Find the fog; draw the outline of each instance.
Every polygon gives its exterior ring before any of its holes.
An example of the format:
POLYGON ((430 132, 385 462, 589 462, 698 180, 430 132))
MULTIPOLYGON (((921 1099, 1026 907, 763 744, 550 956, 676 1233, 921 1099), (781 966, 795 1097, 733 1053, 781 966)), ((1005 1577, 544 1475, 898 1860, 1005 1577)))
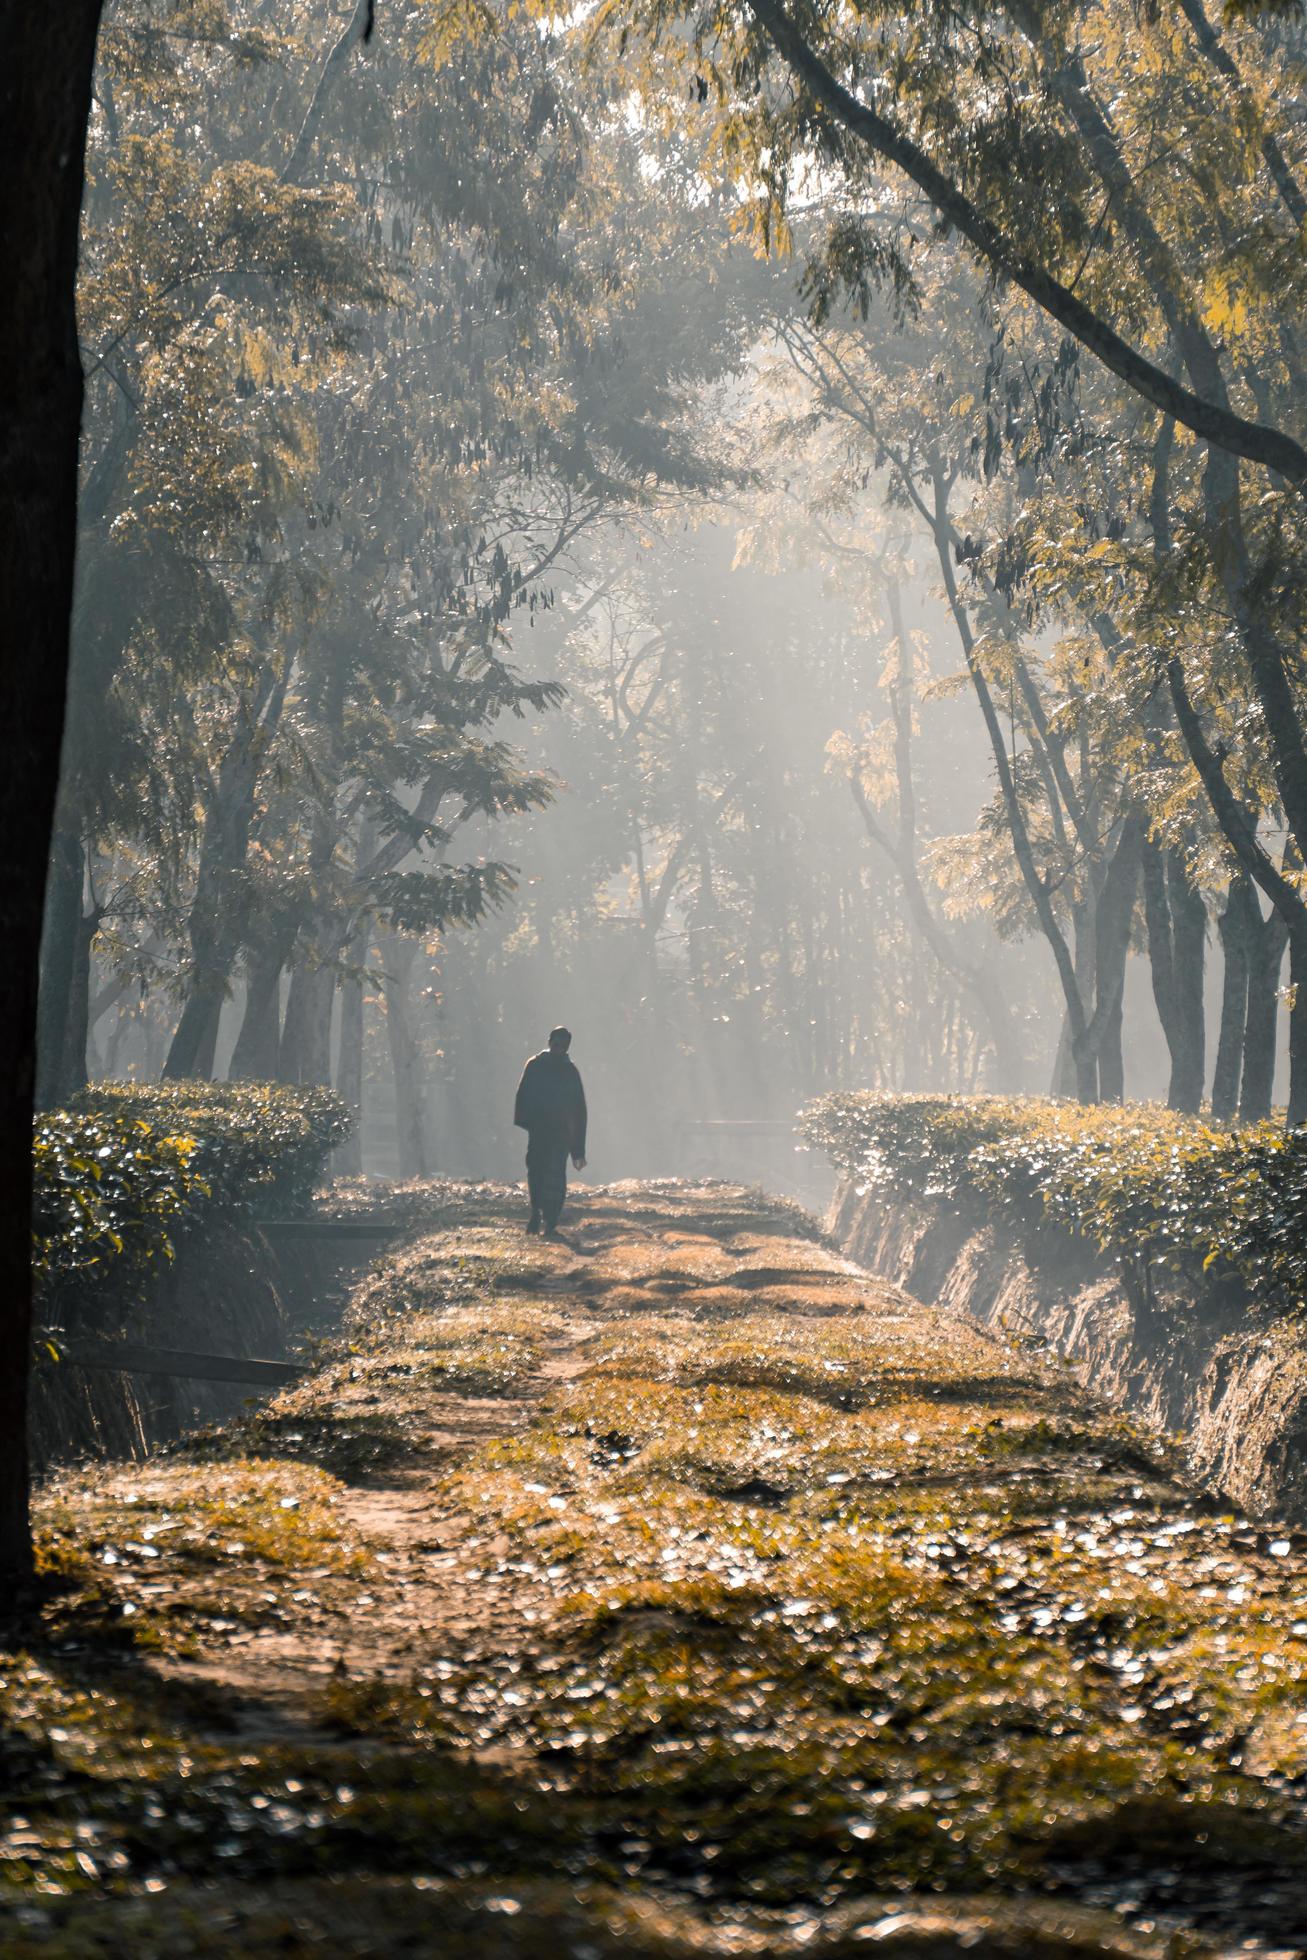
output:
MULTIPOLYGON (((764 563, 748 556, 759 518, 746 499, 609 528, 571 553, 542 606, 512 629, 512 658, 525 675, 563 681, 567 698, 513 733, 525 766, 550 776, 554 801, 521 817, 475 817, 461 833, 460 854, 511 863, 518 888, 483 922, 407 940, 377 931, 353 955, 364 976, 360 1167, 374 1176, 520 1177, 524 1138, 512 1126, 513 1093, 522 1064, 557 1023, 570 1026, 591 1105, 590 1177, 731 1175, 818 1203, 829 1177, 797 1138, 793 1119, 807 1099, 841 1087, 928 1092, 1051 1086, 1061 1021, 1041 945, 1000 939, 980 899, 960 903, 959 938, 993 971, 1020 1021, 1025 1066, 1020 1081, 1004 1081, 977 1018, 911 926, 897 872, 867 836, 835 738, 881 723, 896 643, 884 571, 833 574, 800 516, 779 525, 764 563), (401 1134, 391 1038, 401 1006, 413 1043, 397 1063, 420 1109, 418 1133, 401 1134)), ((970 699, 957 693, 919 703, 915 772, 921 834, 926 841, 969 835, 992 792, 992 764, 970 699)), ((876 542, 898 531, 893 579, 922 694, 957 668, 956 638, 916 542, 888 520, 876 542)), ((1132 1095, 1165 1097, 1167 1060, 1143 957, 1127 965, 1124 1047, 1132 1095)), ((92 1035, 124 1074, 154 1067, 165 1015, 150 998, 113 1006, 92 1035)), ((227 1074, 249 993, 238 972, 222 1011, 214 1073, 227 1074)), ((340 994, 332 1025, 331 1075, 340 1080, 340 994)))
POLYGON ((1185 640, 1225 755, 1225 722, 1253 732, 1236 787, 1266 862, 1286 847, 1265 743, 1207 599, 1153 591, 1137 445, 1120 386, 1038 316, 1006 307, 955 243, 908 251, 905 231, 853 245, 834 184, 809 175, 780 251, 694 140, 648 111, 592 103, 582 54, 519 23, 453 56, 405 12, 364 62, 344 40, 324 64, 315 22, 289 1, 234 10, 244 40, 141 41, 123 7, 108 11, 88 160, 81 303, 88 384, 70 710, 44 942, 40 1099, 54 1104, 94 1078, 240 1074, 333 1085, 361 1118, 337 1168, 386 1176, 519 1174, 511 1095, 524 1058, 565 1021, 592 1098, 594 1177, 724 1172, 819 1196, 792 1129, 803 1103, 835 1088, 1156 1098, 1257 1118, 1286 1090, 1282 928, 1253 889, 1230 817, 1204 800, 1201 751, 1161 698, 1157 646, 1185 640))

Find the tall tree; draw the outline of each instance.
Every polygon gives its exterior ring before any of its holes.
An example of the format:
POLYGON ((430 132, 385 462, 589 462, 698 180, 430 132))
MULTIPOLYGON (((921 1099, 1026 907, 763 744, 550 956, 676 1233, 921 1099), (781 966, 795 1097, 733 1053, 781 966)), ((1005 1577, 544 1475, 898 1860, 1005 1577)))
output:
POLYGON ((0 704, 8 751, 0 782, 0 915, 7 945, 1 993, 8 1056, 0 1096, 0 1185, 5 1197, 5 1222, 0 1234, 0 1273, 6 1365, 0 1372, 0 1574, 12 1578, 30 1570, 26 1398, 30 1337, 31 1131, 35 1073, 37 990, 43 909, 63 727, 75 553, 78 452, 83 386, 74 309, 84 157, 100 0, 74 0, 55 10, 6 1, 0 11, 0 150, 6 267, 5 297, 0 303, 0 478, 5 490, 0 527, 0 601, 9 630, 9 648, 0 668, 0 704))

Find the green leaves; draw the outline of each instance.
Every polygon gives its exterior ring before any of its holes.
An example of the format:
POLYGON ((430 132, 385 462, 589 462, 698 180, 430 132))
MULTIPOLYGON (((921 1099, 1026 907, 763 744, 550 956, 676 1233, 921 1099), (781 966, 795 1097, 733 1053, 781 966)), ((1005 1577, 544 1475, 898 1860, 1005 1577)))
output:
POLYGON ((1195 1276, 1224 1267, 1257 1298, 1281 1310, 1298 1310, 1307 1296, 1307 1129, 1286 1133, 1271 1122, 1232 1132, 1149 1105, 1086 1107, 1034 1098, 886 1097, 838 1094, 813 1103, 804 1114, 804 1129, 863 1190, 881 1189, 901 1196, 975 1202, 1023 1231, 1050 1224, 1084 1239, 1118 1260, 1175 1267, 1195 1276))
POLYGON ((328 1152, 348 1134, 351 1119, 345 1106, 327 1089, 270 1083, 187 1081, 161 1084, 99 1083, 78 1099, 78 1108, 133 1122, 142 1129, 166 1128, 177 1133, 168 1140, 183 1151, 205 1183, 205 1195, 224 1210, 268 1216, 306 1206, 328 1152))
POLYGON ((108 1267, 121 1260, 130 1241, 127 1265, 137 1274, 171 1253, 170 1231, 209 1189, 193 1166, 194 1148, 190 1138, 173 1136, 135 1118, 57 1110, 39 1118, 34 1135, 33 1261, 37 1287, 44 1292, 74 1277, 94 1274, 98 1284, 108 1267))
POLYGON ((48 1112, 38 1119, 34 1134, 33 1260, 37 1294, 67 1306, 74 1295, 128 1297, 174 1255, 175 1236, 202 1215, 271 1215, 304 1207, 331 1148, 347 1134, 350 1119, 344 1106, 326 1090, 270 1084, 188 1082, 162 1085, 105 1084, 86 1091, 75 1108, 48 1112))
POLYGON ((378 911, 395 931, 427 934, 453 925, 473 925, 504 903, 518 885, 513 869, 496 861, 480 865, 442 866, 426 871, 393 872, 378 880, 373 899, 378 911))

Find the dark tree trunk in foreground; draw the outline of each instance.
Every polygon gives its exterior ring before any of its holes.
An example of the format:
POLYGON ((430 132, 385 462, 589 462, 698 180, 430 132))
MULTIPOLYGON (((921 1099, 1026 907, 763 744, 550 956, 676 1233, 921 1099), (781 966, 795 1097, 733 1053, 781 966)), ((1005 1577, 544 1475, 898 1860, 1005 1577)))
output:
POLYGON ((84 152, 100 0, 65 0, 58 7, 0 0, 0 233, 5 240, 4 297, 0 304, 0 608, 8 646, 0 668, 0 729, 4 730, 5 766, 0 773, 0 927, 7 954, 0 968, 0 1021, 5 1031, 0 1087, 0 1291, 4 1364, 0 1369, 0 1572, 23 1575, 31 1564, 26 1427, 30 1326, 31 1121, 33 1108, 38 975, 44 896, 63 727, 76 536, 78 445, 83 400, 74 297, 84 152))
POLYGON ((1250 941, 1249 907, 1256 914, 1256 902, 1250 879, 1239 871, 1231 879, 1218 927, 1223 959, 1223 987, 1217 1050, 1211 1094, 1211 1114, 1216 1121, 1229 1121, 1237 1110, 1242 1070, 1244 1032, 1247 1014, 1250 941))

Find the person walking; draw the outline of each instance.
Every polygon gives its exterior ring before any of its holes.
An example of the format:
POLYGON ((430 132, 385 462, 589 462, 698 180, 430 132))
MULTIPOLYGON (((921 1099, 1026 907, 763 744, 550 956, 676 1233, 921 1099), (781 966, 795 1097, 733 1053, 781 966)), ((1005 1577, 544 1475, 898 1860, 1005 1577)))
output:
POLYGON ((567 1161, 569 1154, 576 1169, 585 1169, 587 1110, 581 1076, 568 1053, 572 1037, 568 1029, 557 1026, 549 1035, 547 1048, 527 1061, 517 1090, 514 1125, 528 1132, 526 1159, 530 1212, 526 1231, 555 1238, 567 1192, 567 1161))

